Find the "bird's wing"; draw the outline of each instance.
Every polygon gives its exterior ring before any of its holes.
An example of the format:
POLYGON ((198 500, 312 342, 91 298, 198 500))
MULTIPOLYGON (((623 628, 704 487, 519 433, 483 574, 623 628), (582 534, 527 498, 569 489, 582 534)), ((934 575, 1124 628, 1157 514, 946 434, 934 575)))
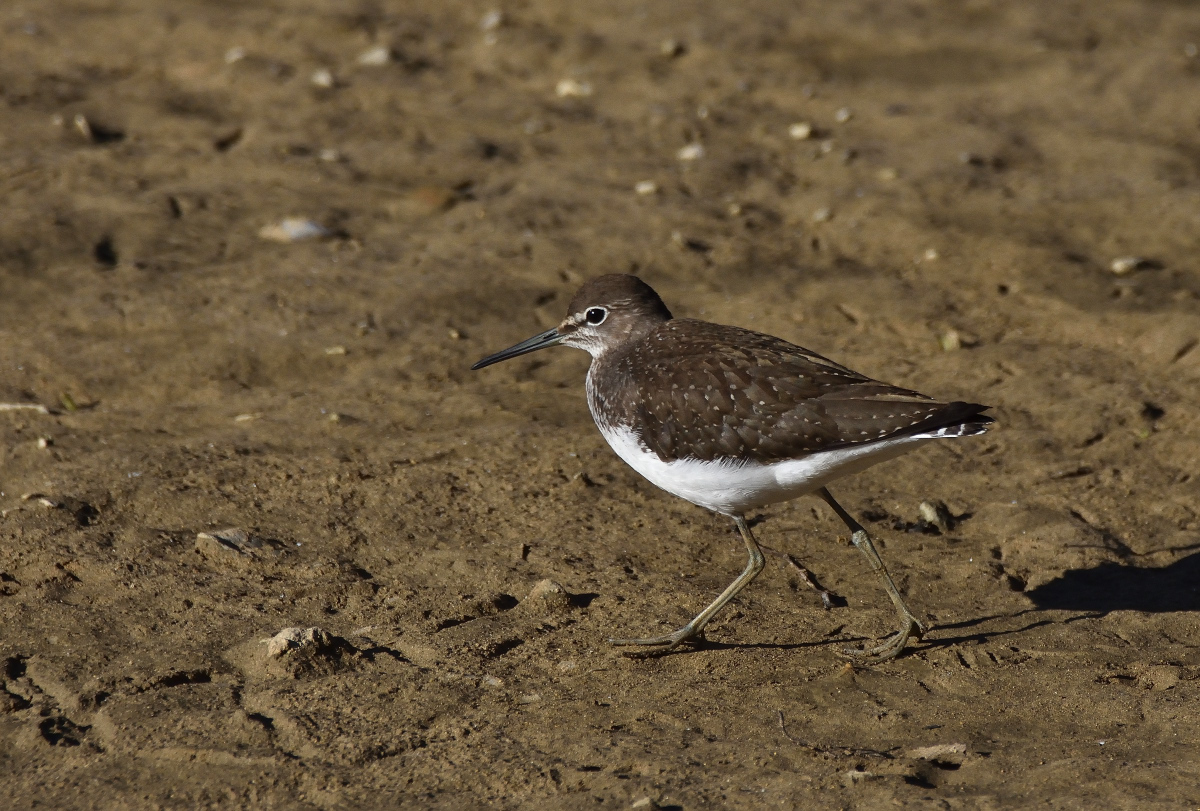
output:
POLYGON ((985 409, 972 404, 939 402, 922 394, 875 381, 781 339, 737 328, 681 319, 665 323, 626 360, 625 369, 635 388, 641 441, 665 460, 692 458, 703 460, 730 457, 772 462, 826 449, 871 442, 890 437, 960 423, 985 409))

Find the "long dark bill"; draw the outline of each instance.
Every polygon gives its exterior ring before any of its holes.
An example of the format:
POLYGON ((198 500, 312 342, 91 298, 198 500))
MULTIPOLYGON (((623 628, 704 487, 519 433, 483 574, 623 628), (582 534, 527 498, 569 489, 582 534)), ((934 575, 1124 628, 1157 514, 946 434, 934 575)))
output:
POLYGON ((477 370, 505 360, 545 348, 557 345, 561 342, 563 336, 558 333, 557 329, 551 329, 538 335, 534 336, 511 347, 484 358, 473 365, 471 370, 477 370))

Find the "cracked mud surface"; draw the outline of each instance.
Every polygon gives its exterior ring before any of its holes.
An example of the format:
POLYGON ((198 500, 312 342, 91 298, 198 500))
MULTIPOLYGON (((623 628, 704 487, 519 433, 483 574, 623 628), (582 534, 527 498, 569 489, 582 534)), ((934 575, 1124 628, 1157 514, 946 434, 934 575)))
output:
POLYGON ((489 28, 490 4, 294 2, 254 8, 220 2, 43 2, 0 9, 0 402, 46 406, 0 411, 0 765, 12 807, 625 808, 641 801, 674 808, 1193 807, 1199 803, 1200 351, 1200 13, 1187 3, 709 3, 515 4, 489 28), (840 483, 832 490, 873 535, 909 603, 934 629, 896 662, 849 669, 837 650, 888 633, 894 614, 834 515, 814 499, 764 509, 755 532, 846 600, 828 611, 780 558, 710 627, 704 647, 637 661, 614 654, 605 639, 661 633, 681 625, 742 569, 744 549, 728 522, 654 490, 608 451, 585 410, 582 353, 558 349, 471 374, 472 361, 555 324, 581 279, 609 271, 641 273, 677 313, 775 333, 876 377, 942 397, 992 403, 999 425, 988 436, 924 449, 840 483), (282 244, 259 233, 294 216, 322 226, 321 238, 282 244))

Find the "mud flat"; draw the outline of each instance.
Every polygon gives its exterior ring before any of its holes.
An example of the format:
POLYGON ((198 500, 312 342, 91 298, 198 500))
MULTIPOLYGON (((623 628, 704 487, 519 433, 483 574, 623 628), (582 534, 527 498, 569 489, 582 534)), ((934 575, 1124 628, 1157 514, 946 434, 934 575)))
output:
POLYGON ((1200 579, 1200 268, 1200 15, 1190 3, 583 3, 295 2, 263 7, 221 3, 44 0, 0 10, 0 519, 0 772, 12 807, 582 808, 1187 807, 1199 804, 1200 579), (848 603, 829 610, 778 561, 710 629, 706 648, 641 661, 616 656, 604 639, 676 628, 741 569, 743 547, 726 522, 654 490, 608 451, 585 410, 582 354, 564 350, 472 374, 472 361, 556 323, 581 279, 611 271, 641 273, 680 314, 770 331, 889 382, 992 404, 1000 426, 981 440, 927 449, 870 470, 834 490, 880 541, 902 589, 936 629, 902 659, 871 669, 848 668, 838 649, 889 630, 892 611, 834 515, 814 500, 764 510, 756 534, 809 567, 848 603), (930 522, 920 503, 941 501, 951 521, 930 522))

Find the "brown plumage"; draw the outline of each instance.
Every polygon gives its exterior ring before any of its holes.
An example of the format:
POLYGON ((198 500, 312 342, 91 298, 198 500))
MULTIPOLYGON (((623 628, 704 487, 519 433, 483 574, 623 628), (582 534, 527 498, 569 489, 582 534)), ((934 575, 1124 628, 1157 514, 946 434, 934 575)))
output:
POLYGON ((688 319, 674 319, 661 321, 642 340, 621 344, 597 358, 592 369, 591 389, 604 399, 616 423, 633 427, 641 442, 665 461, 687 458, 710 461, 721 458, 772 462, 830 449, 967 423, 981 426, 993 420, 980 414, 987 406, 961 402, 942 403, 917 392, 880 383, 782 339, 739 328, 688 319))

